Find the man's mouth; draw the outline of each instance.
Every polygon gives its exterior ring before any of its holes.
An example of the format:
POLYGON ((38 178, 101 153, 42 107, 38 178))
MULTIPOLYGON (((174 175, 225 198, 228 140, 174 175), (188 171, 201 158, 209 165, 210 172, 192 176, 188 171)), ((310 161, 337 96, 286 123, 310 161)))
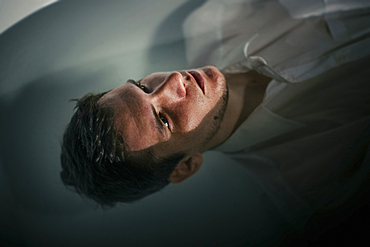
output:
POLYGON ((204 89, 204 79, 203 77, 199 72, 195 71, 189 71, 189 74, 191 74, 202 91, 204 95, 205 92, 204 89))

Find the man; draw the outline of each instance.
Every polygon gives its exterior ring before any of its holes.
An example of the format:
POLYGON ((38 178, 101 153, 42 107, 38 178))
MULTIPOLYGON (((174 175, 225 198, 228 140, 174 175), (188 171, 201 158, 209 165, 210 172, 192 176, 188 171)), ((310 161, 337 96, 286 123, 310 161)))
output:
POLYGON ((309 214, 332 201, 332 205, 341 203, 362 179, 361 175, 369 171, 366 161, 369 132, 369 85, 368 81, 369 51, 370 44, 366 27, 358 27, 355 16, 361 12, 362 22, 369 21, 368 9, 359 9, 360 4, 343 8, 328 5, 324 9, 316 5, 304 9, 296 8, 288 1, 253 2, 245 1, 229 4, 210 1, 192 14, 184 24, 189 64, 194 67, 210 64, 217 65, 175 72, 155 73, 138 81, 130 80, 125 84, 106 93, 86 96, 77 102, 77 109, 64 135, 63 144, 61 177, 66 184, 74 185, 77 191, 83 193, 104 205, 113 205, 117 202, 134 201, 159 190, 170 182, 177 183, 183 181, 198 171, 203 161, 202 153, 211 149, 220 150, 236 160, 251 173, 288 221, 293 221, 303 212, 309 214))

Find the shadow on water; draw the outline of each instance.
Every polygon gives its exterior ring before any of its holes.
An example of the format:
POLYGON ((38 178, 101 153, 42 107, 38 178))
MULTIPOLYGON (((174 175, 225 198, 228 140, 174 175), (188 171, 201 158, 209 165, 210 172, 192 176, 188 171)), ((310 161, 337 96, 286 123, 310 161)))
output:
POLYGON ((177 37, 182 37, 181 39, 175 40, 158 46, 158 45, 150 46, 148 54, 148 59, 150 64, 150 68, 146 68, 147 74, 149 74, 158 71, 167 71, 183 69, 187 69, 186 57, 186 53, 185 41, 183 38, 183 29, 182 25, 189 14, 206 2, 206 0, 189 0, 177 8, 171 13, 166 17, 165 17, 156 31, 151 43, 153 44, 164 43, 160 41, 162 41, 169 33, 177 37))
POLYGON ((44 77, 29 83, 20 90, 10 104, 2 102, 0 103, 2 115, 1 122, 1 139, 0 144, 2 160, 10 183, 15 204, 43 214, 73 214, 85 209, 87 205, 76 204, 72 197, 68 198, 63 198, 62 194, 54 192, 64 190, 59 178, 60 166, 59 160, 61 135, 69 119, 64 117, 72 114, 74 103, 68 100, 72 98, 77 98, 86 93, 86 88, 92 88, 113 72, 109 68, 104 71, 83 75, 74 69, 70 69, 44 77), (73 86, 74 91, 71 95, 71 86, 73 86))

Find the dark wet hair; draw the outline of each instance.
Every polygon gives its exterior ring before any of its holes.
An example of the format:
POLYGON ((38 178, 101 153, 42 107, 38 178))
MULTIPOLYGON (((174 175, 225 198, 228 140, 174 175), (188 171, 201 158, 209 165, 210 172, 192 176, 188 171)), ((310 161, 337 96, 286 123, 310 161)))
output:
POLYGON ((134 157, 125 151, 124 141, 120 135, 116 132, 113 120, 114 112, 112 108, 98 103, 98 101, 105 93, 87 94, 77 102, 74 114, 64 133, 62 145, 61 160, 62 170, 60 174, 62 180, 65 185, 74 186, 75 191, 88 197, 94 200, 103 206, 113 206, 118 202, 132 202, 158 191, 168 185, 168 178, 178 163, 184 156, 183 154, 176 154, 161 160, 155 159, 152 153, 148 150, 144 152, 139 156, 134 157))

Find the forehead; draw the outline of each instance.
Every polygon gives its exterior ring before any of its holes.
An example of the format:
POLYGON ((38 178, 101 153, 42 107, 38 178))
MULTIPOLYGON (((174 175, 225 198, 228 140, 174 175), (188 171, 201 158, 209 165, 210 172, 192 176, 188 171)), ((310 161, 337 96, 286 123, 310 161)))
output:
POLYGON ((140 95, 137 90, 136 86, 130 83, 125 83, 125 84, 109 92, 102 97, 99 102, 113 108, 114 110, 114 123, 117 133, 121 135, 125 143, 125 147, 127 151, 137 151, 145 149, 152 146, 157 143, 163 141, 164 137, 156 128, 155 119, 153 115, 153 111, 151 108, 140 95))

